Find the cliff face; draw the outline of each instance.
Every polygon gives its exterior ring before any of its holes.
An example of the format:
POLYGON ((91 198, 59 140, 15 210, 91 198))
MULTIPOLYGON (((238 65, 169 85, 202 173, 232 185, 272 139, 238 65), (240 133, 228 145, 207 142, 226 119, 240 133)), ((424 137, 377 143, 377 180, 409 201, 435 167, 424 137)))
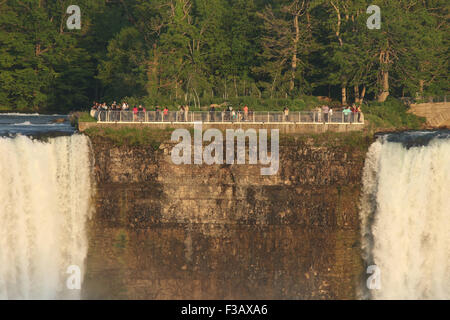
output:
POLYGON ((116 147, 106 140, 98 137, 92 139, 95 161, 95 174, 97 182, 96 211, 90 222, 90 243, 83 293, 83 298, 181 299, 265 299, 354 298, 359 275, 363 272, 360 256, 358 208, 360 183, 364 159, 364 150, 338 146, 317 146, 311 141, 292 141, 280 146, 280 169, 276 176, 260 176, 260 166, 240 165, 173 165, 170 156, 170 145, 163 145, 156 151, 150 147, 116 147))

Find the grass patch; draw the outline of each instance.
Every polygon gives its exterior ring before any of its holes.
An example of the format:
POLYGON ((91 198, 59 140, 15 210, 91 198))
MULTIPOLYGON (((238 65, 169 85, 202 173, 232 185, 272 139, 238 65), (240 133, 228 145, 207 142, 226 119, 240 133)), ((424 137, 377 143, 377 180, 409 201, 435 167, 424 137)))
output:
POLYGON ((78 121, 81 122, 97 122, 97 120, 95 118, 91 116, 89 112, 79 112, 78 115, 78 121))
POLYGON ((401 101, 394 98, 388 98, 386 102, 383 103, 375 102, 370 103, 362 108, 365 118, 365 119, 369 121, 369 131, 374 131, 382 129, 403 129, 407 130, 410 129, 417 130, 423 128, 426 121, 424 117, 419 117, 411 113, 407 113, 407 108, 401 101))
POLYGON ((339 148, 348 151, 352 150, 357 151, 366 152, 373 141, 373 135, 363 131, 356 131, 352 132, 347 132, 343 133, 333 132, 327 132, 315 134, 314 133, 300 134, 284 134, 280 135, 280 145, 298 145, 298 143, 312 143, 315 147, 339 148))
POLYGON ((126 145, 127 146, 151 146, 155 150, 159 149, 162 142, 170 140, 171 135, 174 130, 173 128, 157 129, 147 127, 137 128, 128 127, 116 128, 107 128, 96 127, 87 129, 84 133, 91 137, 91 138, 100 137, 107 139, 115 145, 120 146, 126 145))

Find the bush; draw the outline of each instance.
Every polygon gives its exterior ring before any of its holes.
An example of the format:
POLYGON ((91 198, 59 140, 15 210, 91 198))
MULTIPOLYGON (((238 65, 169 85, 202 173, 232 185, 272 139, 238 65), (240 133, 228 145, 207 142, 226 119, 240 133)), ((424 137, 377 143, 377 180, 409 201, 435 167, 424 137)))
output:
POLYGON ((424 118, 415 115, 407 112, 407 108, 400 100, 390 97, 383 103, 373 102, 363 106, 362 109, 365 119, 369 120, 370 124, 373 128, 378 128, 388 129, 392 128, 411 129, 420 129, 425 122, 424 118))

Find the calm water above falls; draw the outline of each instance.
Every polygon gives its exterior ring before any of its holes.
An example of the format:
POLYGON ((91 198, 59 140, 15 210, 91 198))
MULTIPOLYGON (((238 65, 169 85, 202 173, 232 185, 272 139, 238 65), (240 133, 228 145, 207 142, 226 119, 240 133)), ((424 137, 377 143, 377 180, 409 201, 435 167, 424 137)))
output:
POLYGON ((0 114, 0 136, 21 134, 24 135, 28 135, 49 134, 53 133, 57 135, 65 135, 74 133, 75 129, 70 124, 67 115, 49 115, 27 114, 12 113, 4 114, 0 114), (61 121, 63 119, 66 121, 62 123, 57 123, 57 121, 61 121))

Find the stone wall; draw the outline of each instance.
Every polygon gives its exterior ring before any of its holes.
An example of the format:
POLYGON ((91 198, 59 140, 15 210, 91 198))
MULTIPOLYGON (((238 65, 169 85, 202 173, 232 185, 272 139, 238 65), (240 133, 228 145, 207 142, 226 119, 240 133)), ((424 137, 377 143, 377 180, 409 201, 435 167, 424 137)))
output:
MULTIPOLYGON (((202 125, 204 130, 211 128, 222 130, 229 129, 242 129, 246 130, 250 128, 255 130, 262 129, 278 129, 280 133, 288 134, 299 133, 313 133, 336 132, 345 133, 343 132, 362 131, 365 127, 365 123, 348 123, 344 124, 338 123, 329 123, 325 124, 321 123, 261 123, 241 122, 243 123, 203 123, 202 125)), ((108 123, 86 122, 80 122, 78 125, 80 131, 83 132, 91 128, 112 128, 116 129, 129 127, 134 128, 138 128, 147 127, 155 129, 178 128, 194 128, 194 123, 121 123, 108 123)))
POLYGON ((318 145, 311 139, 292 140, 280 146, 280 170, 276 176, 260 176, 260 165, 179 165, 172 164, 170 157, 170 145, 162 145, 156 152, 150 147, 116 147, 105 139, 96 137, 92 139, 95 161, 95 174, 97 182, 96 211, 90 222, 87 268, 82 297, 90 299, 321 299, 329 298, 348 299, 354 298, 362 268, 359 239, 358 201, 365 151, 347 146, 318 145))

